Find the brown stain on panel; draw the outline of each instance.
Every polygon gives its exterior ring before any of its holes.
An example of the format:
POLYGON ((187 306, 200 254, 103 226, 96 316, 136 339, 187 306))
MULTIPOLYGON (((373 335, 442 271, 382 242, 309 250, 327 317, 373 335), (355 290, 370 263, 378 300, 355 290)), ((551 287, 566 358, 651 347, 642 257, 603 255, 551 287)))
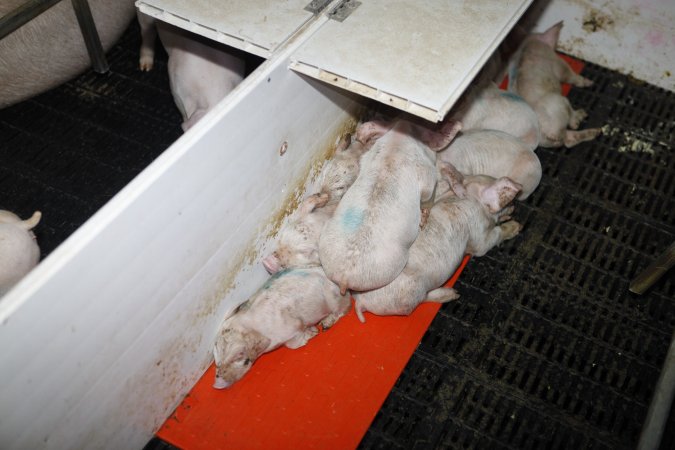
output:
POLYGON ((340 126, 336 132, 329 136, 323 144, 318 147, 323 149, 315 153, 299 176, 289 184, 288 193, 277 209, 271 213, 267 221, 260 224, 257 228, 253 238, 243 246, 243 250, 232 256, 229 263, 217 280, 215 291, 204 300, 192 321, 193 326, 197 326, 216 312, 221 303, 236 286, 236 279, 245 267, 253 265, 259 258, 259 243, 262 236, 264 240, 276 237, 286 218, 296 210, 303 198, 307 184, 316 180, 324 163, 334 154, 340 137, 346 133, 353 132, 356 127, 360 114, 355 113, 340 126))
POLYGON ((614 20, 612 16, 605 14, 598 10, 590 7, 583 18, 582 27, 586 32, 606 31, 612 28, 614 24, 614 20))

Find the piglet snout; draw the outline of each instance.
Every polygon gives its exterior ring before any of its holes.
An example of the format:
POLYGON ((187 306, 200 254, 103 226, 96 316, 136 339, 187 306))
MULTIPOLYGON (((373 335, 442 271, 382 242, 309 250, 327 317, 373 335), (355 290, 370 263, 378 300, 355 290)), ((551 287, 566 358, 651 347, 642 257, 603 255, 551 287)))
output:
POLYGON ((229 387, 232 383, 228 382, 221 378, 217 377, 216 376, 213 386, 216 389, 224 389, 229 387))

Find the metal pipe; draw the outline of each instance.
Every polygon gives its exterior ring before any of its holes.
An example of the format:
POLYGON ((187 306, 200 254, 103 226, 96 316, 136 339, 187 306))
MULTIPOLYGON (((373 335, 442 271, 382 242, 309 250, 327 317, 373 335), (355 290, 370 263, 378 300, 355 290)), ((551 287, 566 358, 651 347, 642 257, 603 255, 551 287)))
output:
POLYGON ((666 358, 649 407, 637 448, 639 450, 658 450, 665 426, 668 419, 675 391, 675 334, 674 332, 666 358))
POLYGON ((71 0, 89 54, 93 68, 96 72, 101 73, 108 72, 109 68, 91 12, 87 0, 71 0))
POLYGON ((674 242, 651 264, 644 270, 630 283, 629 288, 630 291, 637 294, 642 294, 657 281, 671 268, 675 265, 675 242, 674 242))
POLYGON ((62 0, 28 0, 20 6, 4 16, 0 18, 0 39, 5 37, 57 3, 58 3, 62 0))

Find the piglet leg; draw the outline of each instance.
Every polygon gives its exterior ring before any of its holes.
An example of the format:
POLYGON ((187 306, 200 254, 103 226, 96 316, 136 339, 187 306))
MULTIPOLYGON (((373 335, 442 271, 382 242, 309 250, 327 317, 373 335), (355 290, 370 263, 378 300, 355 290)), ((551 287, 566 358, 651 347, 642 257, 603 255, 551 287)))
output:
POLYGON ((306 345, 307 342, 318 334, 318 328, 314 326, 311 326, 300 332, 284 344, 290 349, 296 349, 306 345))
POLYGON ((441 287, 428 292, 427 297, 425 301, 428 302, 446 303, 446 302, 458 299, 460 296, 454 289, 450 288, 445 288, 441 287))
POLYGON ((154 63, 155 42, 157 35, 157 31, 154 18, 139 11, 137 11, 137 17, 141 31, 141 42, 139 64, 140 71, 148 71, 152 70, 154 63))
POLYGON ((439 183, 435 183, 432 193, 429 199, 421 202, 421 214, 420 229, 424 228, 427 222, 430 212, 430 211, 433 206, 435 202, 436 190, 439 183))
POLYGON ((598 128, 594 128, 592 129, 587 129, 578 131, 570 130, 566 130, 564 139, 564 143, 565 147, 570 148, 575 146, 583 142, 592 140, 602 133, 602 129, 598 128))

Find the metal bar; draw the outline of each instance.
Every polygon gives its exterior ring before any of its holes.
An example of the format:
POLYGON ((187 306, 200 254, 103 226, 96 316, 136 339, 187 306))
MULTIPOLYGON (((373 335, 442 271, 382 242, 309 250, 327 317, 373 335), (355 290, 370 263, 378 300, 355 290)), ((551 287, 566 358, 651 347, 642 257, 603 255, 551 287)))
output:
POLYGON ((0 39, 5 37, 57 3, 58 3, 62 0, 29 0, 11 12, 0 18, 0 39))
POLYGON ((666 422, 668 419, 675 391, 675 334, 674 334, 658 381, 655 390, 643 427, 639 442, 637 448, 639 450, 658 450, 666 422))
POLYGON ((629 288, 630 291, 637 294, 642 294, 665 274, 670 269, 675 265, 675 242, 674 242, 651 264, 644 270, 630 283, 629 288))
POLYGON ((87 0, 71 0, 75 13, 77 17, 84 40, 91 60, 93 69, 99 73, 103 73, 108 72, 109 68, 91 12, 87 0))

